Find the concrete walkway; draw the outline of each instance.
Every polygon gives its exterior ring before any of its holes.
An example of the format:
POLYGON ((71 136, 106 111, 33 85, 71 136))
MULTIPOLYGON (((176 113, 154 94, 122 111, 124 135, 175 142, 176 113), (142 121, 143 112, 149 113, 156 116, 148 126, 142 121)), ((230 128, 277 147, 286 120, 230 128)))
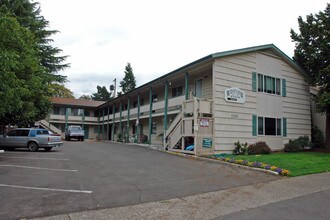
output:
POLYGON ((212 219, 241 211, 259 207, 265 205, 290 199, 308 195, 330 189, 330 172, 317 174, 291 178, 284 178, 268 182, 234 188, 213 192, 155 202, 122 207, 66 214, 42 218, 38 218, 38 220, 56 220, 107 219, 212 219))

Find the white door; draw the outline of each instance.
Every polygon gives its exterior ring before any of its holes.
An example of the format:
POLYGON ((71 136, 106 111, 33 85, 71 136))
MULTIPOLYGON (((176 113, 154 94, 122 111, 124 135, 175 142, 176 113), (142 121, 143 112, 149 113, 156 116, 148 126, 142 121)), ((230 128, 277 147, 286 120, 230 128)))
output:
POLYGON ((195 96, 199 98, 203 97, 202 96, 202 79, 198 79, 200 80, 196 80, 195 83, 195 96))

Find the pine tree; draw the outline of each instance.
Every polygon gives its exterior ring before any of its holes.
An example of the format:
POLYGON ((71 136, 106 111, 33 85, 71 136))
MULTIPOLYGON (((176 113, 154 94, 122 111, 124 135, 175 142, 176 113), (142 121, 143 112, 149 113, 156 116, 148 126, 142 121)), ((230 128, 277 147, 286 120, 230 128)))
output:
POLYGON ((0 14, 10 14, 17 19, 21 26, 26 28, 30 30, 35 37, 38 49, 38 53, 40 60, 41 65, 45 68, 45 77, 49 83, 57 82, 62 83, 66 81, 66 76, 58 74, 58 72, 70 66, 66 63, 64 63, 67 57, 68 56, 59 56, 58 54, 62 52, 62 50, 51 45, 54 40, 49 37, 59 32, 55 30, 48 30, 49 22, 40 14, 41 10, 39 6, 39 3, 28 0, 0 0, 0 14))
POLYGON ((110 94, 107 90, 105 86, 101 87, 102 86, 97 86, 97 92, 92 94, 92 100, 99 101, 108 101, 110 98, 110 94))
POLYGON ((124 94, 128 92, 133 89, 135 89, 136 85, 136 81, 135 77, 133 73, 133 70, 130 64, 131 63, 127 63, 126 67, 125 68, 125 75, 123 79, 120 83, 120 87, 122 88, 122 93, 120 94, 124 94))

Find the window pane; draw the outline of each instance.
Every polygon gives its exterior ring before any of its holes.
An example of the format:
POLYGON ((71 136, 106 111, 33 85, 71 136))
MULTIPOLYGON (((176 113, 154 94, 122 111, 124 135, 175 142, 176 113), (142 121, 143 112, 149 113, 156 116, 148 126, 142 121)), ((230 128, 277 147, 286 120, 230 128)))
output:
POLYGON ((179 96, 183 95, 183 86, 179 86, 177 89, 177 96, 179 96))
POLYGON ((275 94, 275 78, 271 77, 272 84, 271 89, 271 93, 274 94, 275 94))
POLYGON ((279 95, 280 95, 280 89, 281 85, 280 87, 281 81, 281 80, 277 78, 276 81, 276 94, 279 95))
POLYGON ((177 88, 172 88, 172 97, 176 97, 177 95, 177 88))
POLYGON ((274 118, 265 118, 265 135, 276 135, 276 119, 274 118))
POLYGON ((281 119, 277 119, 277 135, 280 136, 281 136, 281 119))
POLYGON ((263 135, 264 134, 264 130, 263 117, 258 117, 258 135, 263 135))
POLYGON ((259 92, 263 92, 263 75, 259 74, 258 74, 258 90, 259 92))

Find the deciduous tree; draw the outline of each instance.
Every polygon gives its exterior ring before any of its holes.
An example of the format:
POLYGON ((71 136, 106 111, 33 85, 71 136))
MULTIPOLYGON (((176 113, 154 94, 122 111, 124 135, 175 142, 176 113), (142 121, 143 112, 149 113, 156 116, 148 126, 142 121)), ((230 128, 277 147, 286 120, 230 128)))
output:
POLYGON ((22 27, 16 19, 10 16, 0 14, 0 68, 1 72, 0 77, 0 98, 1 102, 0 109, 0 124, 5 125, 9 124, 26 125, 46 117, 49 111, 51 104, 49 99, 50 95, 44 75, 46 71, 44 67, 40 65, 40 60, 38 54, 38 47, 33 33, 26 28, 22 27))
POLYGON ((330 4, 327 4, 325 11, 314 15, 312 14, 306 16, 305 22, 301 16, 298 18, 299 30, 300 33, 297 33, 293 30, 291 30, 291 37, 296 45, 293 59, 311 76, 307 79, 311 86, 316 86, 319 88, 319 92, 316 98, 316 102, 319 112, 326 112, 330 105, 330 43, 330 4))

